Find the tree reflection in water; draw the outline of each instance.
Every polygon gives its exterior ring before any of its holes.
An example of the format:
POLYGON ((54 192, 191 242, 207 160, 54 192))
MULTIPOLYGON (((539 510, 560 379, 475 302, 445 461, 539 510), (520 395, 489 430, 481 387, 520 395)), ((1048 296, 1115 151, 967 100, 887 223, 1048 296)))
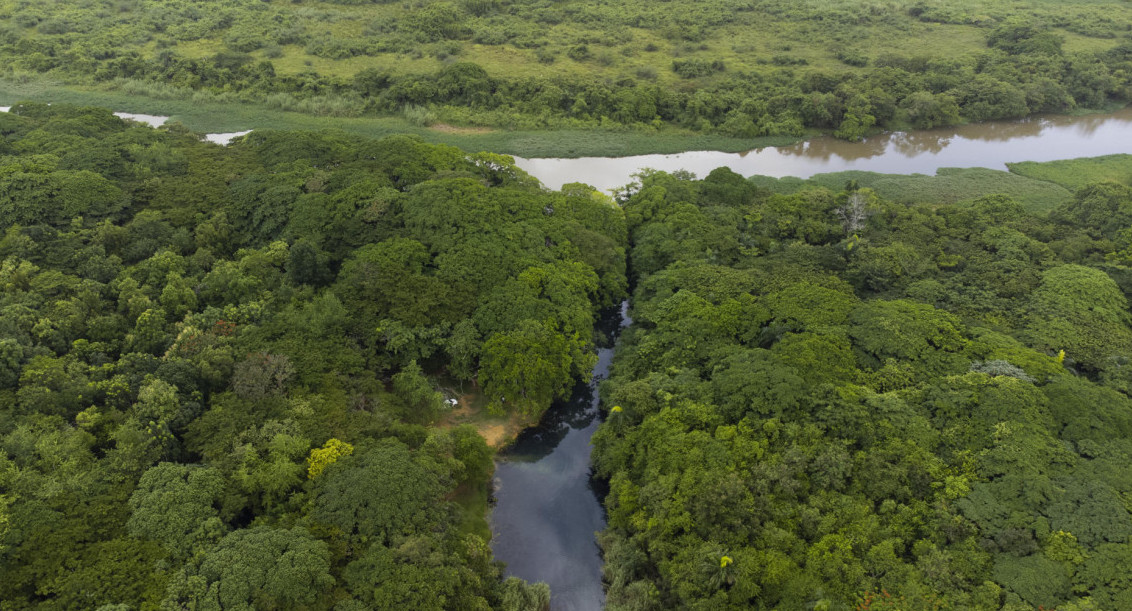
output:
POLYGON ((702 178, 718 167, 728 167, 740 174, 808 178, 816 174, 852 170, 905 174, 934 174, 943 167, 1006 169, 1007 162, 1059 160, 1130 152, 1126 144, 1132 141, 1132 107, 1111 114, 1078 116, 1053 116, 984 123, 928 130, 879 134, 858 142, 847 142, 828 137, 820 137, 786 147, 770 147, 738 153, 711 151, 694 151, 672 155, 648 155, 620 158, 538 159, 515 159, 520 167, 554 190, 583 176, 585 182, 605 191, 630 183, 633 175, 645 167, 670 172, 684 169, 702 178))

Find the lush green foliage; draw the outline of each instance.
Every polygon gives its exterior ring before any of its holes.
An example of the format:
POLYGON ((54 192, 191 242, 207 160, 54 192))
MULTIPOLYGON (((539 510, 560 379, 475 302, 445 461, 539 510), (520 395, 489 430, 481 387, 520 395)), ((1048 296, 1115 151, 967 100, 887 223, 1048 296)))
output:
POLYGON ((426 144, 409 136, 368 141, 338 133, 259 132, 228 148, 210 144, 183 130, 154 130, 116 119, 108 110, 24 103, 0 118, 0 463, 0 609, 134 608, 265 609, 546 608, 546 588, 503 580, 478 527, 486 507, 471 503, 471 518, 451 499, 489 479, 492 451, 473 428, 430 428, 462 386, 482 385, 501 408, 537 416, 563 388, 589 376, 596 311, 625 296, 623 215, 609 199, 579 185, 558 194, 542 190, 507 157, 426 144), (551 378, 536 369, 528 393, 512 393, 508 367, 530 367, 540 359, 557 365, 551 378))
MULTIPOLYGON (((1003 194, 1020 203, 1031 212, 1048 212, 1072 198, 1071 185, 1063 186, 1039 173, 1054 170, 1046 170, 1047 166, 1061 162, 1040 163, 1028 162, 1025 173, 1019 171, 1020 164, 1012 164, 1010 172, 980 168, 940 168, 935 175, 903 175, 856 171, 847 171, 816 175, 806 180, 789 177, 778 179, 762 176, 751 177, 756 184, 777 193, 789 194, 808 188, 820 186, 839 191, 850 181, 855 181, 858 186, 871 189, 887 200, 903 203, 950 204, 967 201, 994 194, 1003 194)), ((1091 183, 1109 179, 1104 175, 1091 183)), ((1088 160, 1074 160, 1082 163, 1088 160)))
POLYGON ((1008 164, 1011 172, 1030 178, 1052 182, 1076 190, 1097 182, 1112 181, 1132 186, 1132 155, 1124 154, 1082 159, 1047 162, 1021 162, 1008 164))
MULTIPOLYGON (((631 245, 634 326, 625 332, 604 394, 610 411, 594 440, 596 470, 609 481, 609 528, 601 537, 612 609, 1123 609, 1132 604, 1132 481, 1127 468, 1132 451, 1132 188, 1116 183, 1090 184, 1044 216, 1001 194, 944 206, 896 203, 859 183, 779 182, 779 194, 721 168, 703 179, 647 172, 614 203, 580 183, 543 191, 504 155, 466 153, 403 136, 370 141, 338 133, 258 132, 224 149, 178 129, 153 130, 122 122, 104 110, 24 103, 0 119, 0 493, 0 608, 546 609, 547 588, 504 579, 476 525, 484 505, 451 502, 490 477, 492 452, 472 427, 431 427, 456 392, 435 381, 477 385, 494 409, 536 416, 592 368, 596 313, 628 293, 626 246, 631 245)), ((994 182, 982 173, 961 199, 994 182)))
POLYGON ((775 194, 722 168, 700 182, 681 175, 646 173, 622 198, 630 233, 634 325, 624 334, 603 392, 610 413, 594 439, 594 466, 610 481, 608 530, 603 534, 610 609, 1122 609, 1132 602, 1132 583, 1124 573, 1132 560, 1132 481, 1127 471, 1132 423, 1128 362, 1132 352, 1126 244, 1132 191, 1112 183, 1085 188, 1049 216, 1036 216, 1001 194, 943 207, 892 203, 867 189, 829 190, 812 184, 788 194, 775 194))
POLYGON ((1035 0, 1010 5, 984 0, 947 4, 902 0, 884 5, 835 0, 802 2, 723 0, 707 3, 672 0, 664 8, 639 0, 608 4, 586 0, 548 3, 544 0, 433 0, 411 3, 344 1, 333 3, 227 0, 202 5, 177 1, 132 0, 116 4, 7 0, 0 4, 0 55, 14 76, 40 74, 78 84, 99 84, 157 99, 250 100, 271 108, 342 117, 366 113, 399 114, 417 126, 443 122, 531 129, 630 126, 647 131, 667 124, 744 138, 798 134, 806 127, 827 129, 846 139, 858 139, 875 125, 932 126, 1103 106, 1130 98, 1130 46, 1124 38, 1132 22, 1127 4, 1114 0, 1058 2, 1035 0))

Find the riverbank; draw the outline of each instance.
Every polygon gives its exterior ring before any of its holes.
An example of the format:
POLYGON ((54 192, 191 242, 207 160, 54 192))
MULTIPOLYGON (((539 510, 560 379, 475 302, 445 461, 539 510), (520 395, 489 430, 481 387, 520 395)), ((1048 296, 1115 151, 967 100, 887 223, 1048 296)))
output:
POLYGON ((106 107, 121 112, 166 116, 198 133, 236 132, 252 129, 324 130, 335 129, 363 136, 376 138, 396 134, 414 134, 431 143, 453 145, 470 152, 488 151, 530 158, 622 157, 649 154, 671 154, 688 151, 719 151, 737 153, 759 148, 800 143, 800 138, 778 137, 743 139, 704 134, 673 128, 640 131, 619 129, 527 131, 464 129, 439 124, 431 127, 418 126, 401 117, 319 117, 296 112, 270 110, 254 104, 150 98, 116 91, 74 87, 38 81, 22 82, 0 80, 0 106, 23 101, 66 103, 106 107))
MULTIPOLYGON (((1127 158, 1111 157, 1082 175, 1082 166, 1094 166, 1093 161, 1068 165, 1068 160, 1127 154, 1132 137, 1132 107, 1114 112, 1084 115, 1052 115, 909 132, 886 132, 853 143, 822 135, 793 145, 747 151, 737 154, 718 151, 692 151, 671 155, 648 155, 629 158, 516 158, 517 165, 552 190, 570 182, 583 181, 605 192, 628 184, 643 167, 668 172, 686 170, 702 178, 721 166, 747 177, 788 178, 787 182, 825 176, 839 187, 852 178, 896 201, 952 203, 991 193, 1007 193, 1037 212, 1047 211, 1069 196, 1069 191, 1080 186, 1079 181, 1060 186, 1070 176, 1127 181, 1127 158), (1035 162, 1062 162, 1052 174, 1032 167, 1035 162)), ((775 184, 774 190, 789 189, 790 184, 775 184)))

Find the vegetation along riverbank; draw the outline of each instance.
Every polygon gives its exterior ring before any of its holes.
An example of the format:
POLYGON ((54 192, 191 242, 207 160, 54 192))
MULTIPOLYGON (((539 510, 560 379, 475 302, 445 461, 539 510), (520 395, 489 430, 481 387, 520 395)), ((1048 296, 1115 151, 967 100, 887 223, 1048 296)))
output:
POLYGON ((74 609, 116 603, 149 610, 159 607, 329 609, 537 608, 546 588, 503 579, 488 546, 484 519, 493 452, 475 426, 446 404, 460 393, 440 391, 432 376, 445 372, 443 388, 479 387, 483 409, 532 421, 592 371, 595 315, 625 298, 624 218, 608 199, 581 185, 550 194, 499 155, 474 154, 401 135, 373 141, 337 133, 261 131, 225 148, 177 128, 156 130, 121 120, 104 109, 25 103, 0 116, 0 524, 0 607, 74 609))

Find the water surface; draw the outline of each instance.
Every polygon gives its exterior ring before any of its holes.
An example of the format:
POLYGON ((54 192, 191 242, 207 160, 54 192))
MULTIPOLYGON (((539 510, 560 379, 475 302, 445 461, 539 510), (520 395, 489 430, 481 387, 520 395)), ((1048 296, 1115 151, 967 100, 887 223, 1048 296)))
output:
MULTIPOLYGON (((607 376, 613 353, 612 347, 599 349, 592 383, 578 385, 569 401, 557 403, 550 408, 538 426, 524 431, 510 448, 501 454, 496 466, 495 485, 496 502, 490 518, 493 535, 492 546, 496 558, 507 564, 506 573, 531 582, 545 582, 551 586, 551 611, 595 611, 603 608, 602 561, 594 535, 605 528, 605 514, 598 497, 600 484, 591 479, 590 456, 590 439, 600 423, 597 384, 607 376)), ((604 334, 614 338, 619 329, 629 324, 626 302, 619 311, 603 318, 604 334)))
POLYGON ((806 178, 819 173, 854 170, 901 174, 932 174, 944 167, 981 167, 1005 170, 1008 162, 1047 161, 1132 152, 1132 111, 1131 107, 1111 114, 1037 117, 1014 121, 993 122, 911 132, 890 132, 868 138, 861 142, 849 142, 824 136, 786 147, 770 147, 739 153, 696 151, 667 155, 646 155, 616 158, 515 158, 518 166, 555 191, 568 182, 583 182, 606 192, 631 182, 633 174, 645 168, 667 171, 687 170, 702 178, 717 167, 728 167, 742 175, 792 176, 806 178))

